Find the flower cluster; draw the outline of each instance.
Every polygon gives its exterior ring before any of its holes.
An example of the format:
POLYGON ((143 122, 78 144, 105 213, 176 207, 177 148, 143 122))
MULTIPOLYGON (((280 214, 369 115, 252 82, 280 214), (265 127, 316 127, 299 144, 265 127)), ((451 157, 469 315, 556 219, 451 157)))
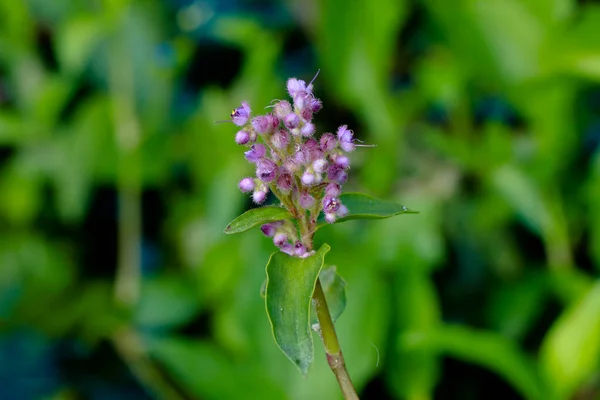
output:
MULTIPOLYGON (((354 151, 355 145, 352 131, 345 125, 339 127, 335 135, 331 133, 324 133, 317 138, 313 117, 322 107, 322 102, 314 96, 312 82, 308 84, 302 80, 292 78, 287 81, 287 89, 292 101, 280 100, 274 101, 271 112, 253 117, 249 104, 245 102, 231 113, 232 122, 240 128, 235 137, 235 142, 248 148, 244 155, 247 160, 256 166, 256 177, 245 177, 239 183, 240 190, 245 193, 252 193, 252 199, 257 204, 263 204, 270 190, 276 196, 295 218, 307 218, 306 225, 314 229, 317 217, 322 210, 326 222, 334 223, 337 218, 345 216, 349 212, 340 200, 341 186, 347 180, 350 163, 347 153, 354 151)), ((272 237, 275 244, 284 252, 302 257, 306 251, 292 223, 279 222, 263 225, 262 230, 265 235, 272 237)))

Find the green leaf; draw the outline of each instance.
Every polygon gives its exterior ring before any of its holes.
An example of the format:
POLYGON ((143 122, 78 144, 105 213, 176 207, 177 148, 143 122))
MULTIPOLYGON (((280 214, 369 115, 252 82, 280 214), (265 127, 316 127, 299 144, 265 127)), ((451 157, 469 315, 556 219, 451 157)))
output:
MULTIPOLYGON (((357 219, 382 219, 391 217, 402 214, 414 214, 419 213, 409 209, 405 206, 396 203, 391 201, 377 199, 367 195, 359 193, 347 193, 340 196, 340 200, 348 209, 348 215, 337 220, 336 223, 357 219)), ((319 220, 317 228, 326 225, 323 214, 321 214, 319 220)))
MULTIPOLYGON (((346 293, 345 288, 346 282, 337 272, 336 266, 332 266, 322 270, 319 276, 321 283, 327 302, 331 317, 334 323, 338 319, 343 312, 346 306, 346 293)), ((314 307, 312 307, 311 318, 311 324, 315 324, 319 322, 314 311, 314 307)))
POLYGON ((287 209, 277 206, 263 206, 265 207, 256 208, 249 210, 236 218, 228 224, 224 231, 227 234, 231 234, 240 233, 248 230, 257 225, 269 222, 293 218, 287 209))
POLYGON ((276 344, 282 351, 299 369, 305 375, 313 360, 313 341, 310 326, 310 318, 311 300, 315 287, 316 281, 323 266, 325 254, 330 250, 330 245, 324 244, 313 256, 302 258, 293 257, 281 252, 273 253, 266 268, 267 275, 266 296, 265 300, 267 313, 269 319, 276 344))
POLYGON ((562 314, 560 318, 553 325, 542 344, 540 357, 542 365, 549 379, 553 383, 561 398, 571 398, 578 387, 586 381, 600 366, 600 280, 576 302, 562 314))

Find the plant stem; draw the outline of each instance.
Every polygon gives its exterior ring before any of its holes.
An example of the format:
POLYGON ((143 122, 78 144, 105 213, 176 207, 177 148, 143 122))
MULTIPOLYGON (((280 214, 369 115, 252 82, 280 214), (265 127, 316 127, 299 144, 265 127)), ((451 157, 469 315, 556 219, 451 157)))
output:
POLYGON ((318 278, 313 296, 313 300, 320 327, 321 337, 325 348, 327 360, 330 367, 336 377, 342 392, 346 400, 358 400, 359 398, 353 385, 350 377, 346 368, 342 352, 338 340, 337 336, 320 280, 318 278))
MULTIPOLYGON (((358 400, 359 398, 348 373, 332 319, 324 292, 319 278, 316 283, 315 290, 312 297, 320 328, 320 335, 323 342, 328 363, 337 380, 344 397, 347 400, 358 400)), ((315 225, 311 220, 306 221, 306 215, 303 215, 299 220, 300 231, 303 243, 307 250, 313 249, 313 240, 315 225)), ((312 212, 310 218, 312 218, 312 212)))

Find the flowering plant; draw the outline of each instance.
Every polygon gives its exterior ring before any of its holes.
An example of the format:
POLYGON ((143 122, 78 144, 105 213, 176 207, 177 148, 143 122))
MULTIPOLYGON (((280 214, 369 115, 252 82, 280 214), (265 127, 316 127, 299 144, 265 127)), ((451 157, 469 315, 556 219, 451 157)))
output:
POLYGON ((324 258, 330 247, 325 243, 316 252, 313 248, 313 235, 323 225, 354 219, 368 219, 385 218, 412 211, 403 206, 356 193, 342 194, 342 185, 347 181, 350 162, 348 155, 360 145, 346 125, 340 126, 335 134, 324 133, 317 137, 313 117, 322 107, 322 102, 314 96, 312 84, 292 77, 287 82, 287 91, 293 101, 275 100, 270 113, 253 117, 250 105, 245 101, 231 113, 231 121, 240 128, 235 137, 236 144, 248 147, 244 157, 256 166, 256 177, 244 177, 239 183, 240 191, 252 194, 252 199, 258 205, 263 204, 271 191, 281 204, 253 208, 232 221, 225 229, 225 233, 239 233, 258 225, 280 250, 272 255, 267 265, 267 279, 264 291, 268 318, 271 324, 275 341, 285 355, 305 374, 313 360, 312 329, 318 332, 324 344, 328 362, 339 383, 345 398, 352 399, 358 398, 347 371, 334 326, 334 321, 342 312, 345 306, 345 283, 333 268, 323 269, 324 258))

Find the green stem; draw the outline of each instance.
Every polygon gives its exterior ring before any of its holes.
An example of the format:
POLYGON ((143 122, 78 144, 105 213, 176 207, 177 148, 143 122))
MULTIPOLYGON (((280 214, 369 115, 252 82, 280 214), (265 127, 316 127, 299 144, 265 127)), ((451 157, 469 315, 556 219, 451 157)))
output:
MULTIPOLYGON (((341 390, 346 400, 358 400, 359 398, 346 367, 344 359, 327 302, 320 280, 318 278, 312 298, 316 313, 319 323, 320 333, 324 346, 328 363, 337 380, 341 390)), ((306 214, 299 218, 300 231, 303 243, 307 250, 312 250, 313 246, 314 226, 311 222, 306 220, 306 214)))
POLYGON ((313 294, 313 300, 320 327, 321 337, 324 345, 328 363, 336 378, 343 394, 346 400, 358 400, 359 398, 346 368, 344 359, 327 303, 322 287, 320 279, 316 283, 315 291, 313 294))

